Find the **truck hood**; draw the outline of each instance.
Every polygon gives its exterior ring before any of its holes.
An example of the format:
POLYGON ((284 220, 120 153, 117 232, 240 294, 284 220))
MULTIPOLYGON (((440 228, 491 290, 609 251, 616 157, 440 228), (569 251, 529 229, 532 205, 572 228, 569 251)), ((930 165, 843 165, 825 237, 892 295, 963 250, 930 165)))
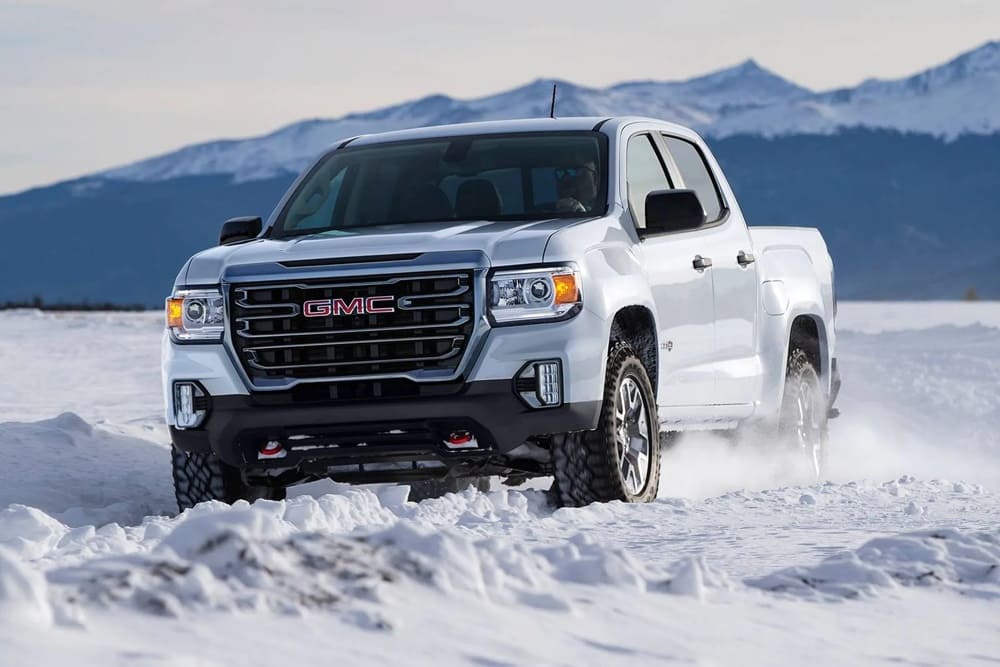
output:
POLYGON ((390 225, 324 233, 278 240, 260 239, 236 245, 211 248, 195 255, 178 277, 178 285, 214 285, 228 275, 254 273, 254 266, 259 267, 261 273, 272 273, 278 263, 345 259, 423 253, 481 253, 493 265, 523 264, 541 261, 547 243, 552 234, 574 221, 564 219, 525 222, 491 222, 487 221, 426 223, 390 225))

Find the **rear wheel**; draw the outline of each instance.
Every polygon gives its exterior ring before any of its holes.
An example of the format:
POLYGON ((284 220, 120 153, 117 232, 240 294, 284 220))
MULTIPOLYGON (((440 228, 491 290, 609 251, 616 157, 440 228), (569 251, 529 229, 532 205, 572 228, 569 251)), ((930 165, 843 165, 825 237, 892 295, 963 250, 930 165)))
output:
POLYGON ((420 502, 427 499, 440 497, 449 493, 459 493, 471 486, 481 492, 488 492, 490 488, 490 477, 449 477, 441 479, 433 479, 410 482, 410 490, 408 499, 412 502, 420 502))
POLYGON ((246 500, 252 502, 259 499, 282 500, 285 496, 285 489, 279 487, 253 486, 245 483, 239 470, 225 463, 213 454, 209 454, 198 452, 188 453, 172 447, 172 461, 175 495, 179 510, 183 511, 205 501, 216 500, 231 504, 239 500, 246 500))
POLYGON ((794 348, 790 351, 778 428, 780 441, 795 453, 796 468, 811 481, 819 481, 825 473, 828 451, 828 424, 827 401, 817 371, 804 350, 794 348))
POLYGON ((555 478, 554 492, 563 506, 580 506, 595 502, 618 500, 629 502, 650 502, 656 498, 660 471, 659 427, 654 393, 645 367, 631 346, 623 342, 612 343, 606 373, 604 396, 597 430, 553 436, 552 449, 555 478))

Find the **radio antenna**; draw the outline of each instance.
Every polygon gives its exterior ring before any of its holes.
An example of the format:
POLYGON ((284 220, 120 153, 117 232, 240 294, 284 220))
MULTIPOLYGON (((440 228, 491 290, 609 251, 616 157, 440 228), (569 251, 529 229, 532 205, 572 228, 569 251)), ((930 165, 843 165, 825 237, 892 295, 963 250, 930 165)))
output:
POLYGON ((553 82, 552 91, 551 101, 550 108, 550 118, 554 119, 555 117, 556 92, 557 88, 557 84, 553 82))

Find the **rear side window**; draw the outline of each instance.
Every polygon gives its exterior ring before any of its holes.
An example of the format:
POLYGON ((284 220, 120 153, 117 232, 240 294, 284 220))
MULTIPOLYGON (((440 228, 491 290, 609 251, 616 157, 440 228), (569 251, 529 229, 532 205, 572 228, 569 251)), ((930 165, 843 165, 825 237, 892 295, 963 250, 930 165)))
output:
POLYGON ((696 192, 706 212, 706 221, 711 222, 717 221, 722 215, 722 204, 717 185, 701 152, 695 145, 687 141, 668 135, 662 135, 663 140, 679 171, 685 187, 696 192))
POLYGON ((672 189, 662 164, 649 135, 642 134, 631 137, 627 145, 626 168, 626 175, 629 203, 638 228, 646 228, 645 213, 645 202, 647 194, 654 191, 672 189))

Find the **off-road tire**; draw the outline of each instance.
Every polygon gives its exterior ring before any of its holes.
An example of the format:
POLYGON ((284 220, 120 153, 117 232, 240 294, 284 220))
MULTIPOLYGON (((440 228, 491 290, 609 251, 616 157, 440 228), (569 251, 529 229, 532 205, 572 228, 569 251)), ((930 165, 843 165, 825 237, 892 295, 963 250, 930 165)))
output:
POLYGON ((660 471, 659 431, 655 395, 645 367, 633 348, 626 342, 613 342, 609 351, 601 411, 597 429, 552 436, 552 452, 555 482, 551 493, 562 506, 583 506, 591 503, 618 500, 629 502, 651 502, 657 495, 660 471), (641 392, 648 421, 648 469, 643 487, 636 494, 629 488, 622 471, 622 452, 616 436, 617 428, 615 406, 620 387, 627 378, 631 378, 641 392))
POLYGON ((282 500, 285 496, 285 489, 278 487, 250 486, 245 483, 239 470, 226 464, 212 454, 198 452, 188 453, 172 447, 172 464, 175 495, 179 510, 183 511, 205 501, 216 500, 231 504, 241 499, 251 502, 259 499, 282 500))
POLYGON ((827 398, 822 386, 817 370, 804 350, 792 346, 788 356, 786 378, 778 424, 778 439, 781 444, 794 452, 794 472, 811 482, 819 481, 824 477, 828 456, 828 411, 827 398), (800 405, 800 400, 806 407, 806 415, 800 405))
POLYGON ((427 499, 440 497, 449 493, 459 493, 471 486, 484 493, 490 491, 490 477, 448 477, 441 479, 432 479, 409 482, 410 489, 408 500, 412 502, 420 502, 427 499))

